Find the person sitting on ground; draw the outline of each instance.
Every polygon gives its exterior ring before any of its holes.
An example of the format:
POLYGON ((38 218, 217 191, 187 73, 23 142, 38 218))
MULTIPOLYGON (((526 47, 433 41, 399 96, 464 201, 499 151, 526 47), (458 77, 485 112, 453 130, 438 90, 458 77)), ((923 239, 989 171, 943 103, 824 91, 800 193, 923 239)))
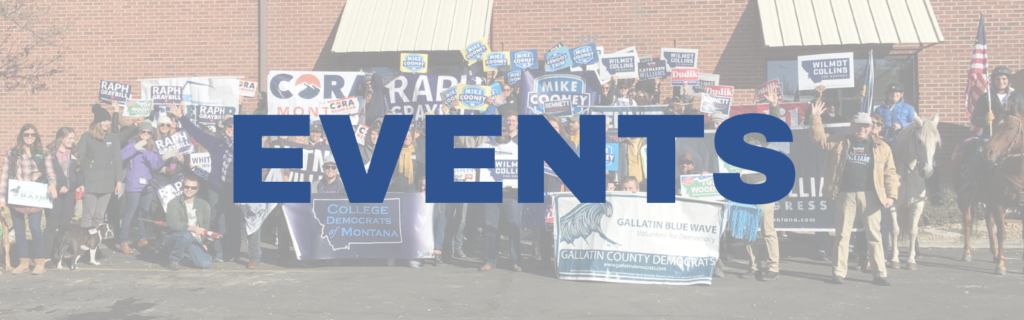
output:
POLYGON ((211 206, 207 201, 196 197, 199 187, 199 177, 188 173, 182 183, 182 194, 172 199, 168 205, 166 217, 166 226, 173 231, 165 239, 165 246, 170 252, 168 269, 174 271, 180 270, 179 262, 187 252, 196 268, 205 269, 210 267, 212 260, 207 247, 202 242, 203 237, 205 236, 210 225, 211 206))

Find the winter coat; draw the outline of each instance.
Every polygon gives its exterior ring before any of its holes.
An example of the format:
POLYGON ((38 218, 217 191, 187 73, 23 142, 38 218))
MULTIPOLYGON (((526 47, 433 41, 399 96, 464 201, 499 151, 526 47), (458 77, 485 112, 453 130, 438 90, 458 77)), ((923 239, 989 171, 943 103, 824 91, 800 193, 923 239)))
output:
POLYGON ((216 136, 207 133, 187 119, 182 119, 180 123, 183 129, 187 131, 188 135, 193 138, 195 142, 207 149, 211 159, 211 170, 208 181, 218 192, 224 188, 224 182, 223 180, 225 167, 224 163, 225 157, 231 158, 232 154, 232 144, 229 138, 216 136))
MULTIPOLYGON (((992 104, 995 108, 991 108, 993 114, 996 120, 1005 112, 1011 108, 1016 108, 1024 115, 1024 97, 1016 92, 1011 90, 1006 98, 1008 106, 1004 106, 996 94, 992 94, 992 104)), ((974 110, 971 115, 971 122, 975 127, 986 128, 988 124, 987 117, 989 110, 989 98, 987 93, 980 96, 976 102, 974 110)))
POLYGON ((876 108, 874 112, 882 116, 885 126, 881 134, 887 142, 892 143, 902 129, 908 127, 914 120, 916 113, 915 107, 904 102, 906 100, 901 100, 892 106, 888 106, 885 102, 876 108), (891 128, 896 124, 900 124, 901 129, 897 131, 891 128))
POLYGON ((85 188, 85 192, 97 194, 113 193, 118 177, 122 177, 122 161, 120 152, 121 146, 118 135, 114 133, 108 133, 103 140, 94 137, 89 133, 84 133, 78 144, 78 154, 83 175, 83 180, 82 184, 85 188))
POLYGON ((165 164, 160 155, 154 151, 148 150, 137 150, 134 145, 138 140, 133 138, 127 144, 121 151, 122 161, 128 162, 128 166, 125 184, 125 192, 150 192, 154 191, 153 187, 148 182, 154 178, 154 173, 158 172, 165 164))
MULTIPOLYGON (((171 200, 168 204, 166 214, 166 227, 175 231, 185 231, 189 228, 188 219, 187 207, 183 200, 185 195, 179 195, 171 200)), ((208 202, 195 196, 193 206, 196 211, 197 226, 204 229, 209 229, 210 225, 211 207, 208 202)))
MULTIPOLYGON (((827 169, 823 186, 824 194, 833 199, 838 195, 849 149, 853 135, 844 135, 838 136, 826 134, 823 126, 820 117, 811 115, 812 119, 810 132, 812 141, 827 152, 827 169)), ((884 203, 887 198, 897 199, 900 182, 897 176, 891 149, 880 137, 871 137, 873 143, 872 174, 874 188, 879 201, 884 203)))

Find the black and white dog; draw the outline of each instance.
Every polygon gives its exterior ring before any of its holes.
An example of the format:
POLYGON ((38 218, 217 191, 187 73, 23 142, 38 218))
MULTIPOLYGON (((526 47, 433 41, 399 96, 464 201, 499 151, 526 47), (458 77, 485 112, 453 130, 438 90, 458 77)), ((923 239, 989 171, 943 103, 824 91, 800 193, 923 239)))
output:
POLYGON ((62 261, 71 248, 73 251, 70 269, 77 270, 77 262, 86 249, 89 251, 89 263, 92 265, 101 265, 95 260, 96 253, 102 241, 113 236, 112 232, 107 224, 101 224, 95 228, 86 228, 78 226, 72 226, 66 232, 61 242, 58 255, 57 269, 63 269, 62 261))

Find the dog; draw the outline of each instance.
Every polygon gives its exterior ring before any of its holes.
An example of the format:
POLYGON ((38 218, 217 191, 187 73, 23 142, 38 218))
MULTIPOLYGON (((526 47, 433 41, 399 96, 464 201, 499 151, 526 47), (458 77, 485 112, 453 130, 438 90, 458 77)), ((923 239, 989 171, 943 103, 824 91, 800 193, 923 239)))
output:
POLYGON ((101 265, 95 260, 96 253, 101 243, 104 239, 114 237, 112 232, 107 224, 101 224, 95 228, 88 228, 77 226, 71 226, 65 233, 62 239, 58 254, 57 270, 63 269, 63 260, 70 249, 74 249, 69 269, 74 270, 78 269, 77 263, 85 249, 89 251, 89 264, 96 266, 101 265))

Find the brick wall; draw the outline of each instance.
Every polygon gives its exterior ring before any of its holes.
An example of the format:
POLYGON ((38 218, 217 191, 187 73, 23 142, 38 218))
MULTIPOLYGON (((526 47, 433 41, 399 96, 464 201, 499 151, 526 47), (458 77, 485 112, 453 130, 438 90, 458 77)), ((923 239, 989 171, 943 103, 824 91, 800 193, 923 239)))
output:
MULTIPOLYGON (((82 131, 92 118, 87 105, 94 103, 99 80, 122 81, 136 86, 134 94, 140 96, 138 79, 189 76, 239 76, 257 79, 257 2, 249 0, 198 0, 192 1, 56 0, 52 15, 60 21, 75 21, 67 40, 72 49, 60 64, 65 72, 50 81, 51 90, 33 94, 22 92, 0 92, 0 113, 7 119, 0 126, 0 149, 6 149, 23 122, 32 122, 39 126, 46 142, 58 126, 69 125, 82 131)), ((766 79, 765 57, 796 52, 866 51, 867 46, 764 49, 756 1, 740 0, 676 1, 649 0, 554 0, 540 1, 494 0, 491 46, 507 50, 534 49, 544 51, 559 41, 569 46, 579 45, 579 35, 598 34, 598 44, 610 52, 635 45, 640 56, 658 56, 662 47, 694 48, 700 50, 698 65, 702 72, 721 74, 721 83, 736 87, 736 102, 751 101, 754 88, 766 79)), ((965 74, 976 31, 978 11, 986 11, 991 65, 1006 65, 1015 71, 1024 67, 1024 0, 987 0, 979 1, 931 0, 946 42, 921 48, 915 45, 873 46, 877 55, 918 52, 921 115, 940 115, 945 141, 940 161, 965 137, 967 120, 962 110, 965 74)), ((270 70, 312 70, 322 52, 333 43, 329 36, 343 10, 345 2, 334 0, 269 0, 268 21, 268 58, 270 70)), ((255 99, 242 98, 245 110, 254 109, 255 99)), ((671 94, 667 83, 662 86, 663 95, 671 94)))

